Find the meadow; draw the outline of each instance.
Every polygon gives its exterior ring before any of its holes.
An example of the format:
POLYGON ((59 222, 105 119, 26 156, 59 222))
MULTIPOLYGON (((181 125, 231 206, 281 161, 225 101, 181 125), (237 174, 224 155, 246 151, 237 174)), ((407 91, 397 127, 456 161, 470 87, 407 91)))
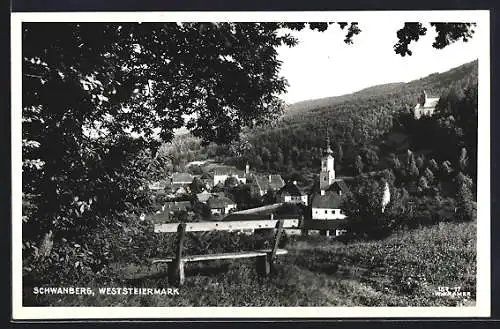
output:
MULTIPOLYGON (((186 267, 186 281, 176 296, 114 295, 100 295, 96 289, 103 286, 89 282, 83 285, 95 288, 96 296, 54 295, 33 295, 31 288, 24 291, 24 305, 53 306, 267 306, 445 306, 474 305, 476 285, 476 222, 455 223, 449 222, 407 231, 399 231, 380 241, 363 241, 344 243, 321 236, 291 237, 287 247, 289 254, 278 258, 274 271, 268 279, 257 276, 253 260, 215 261, 192 263, 186 267), (470 292, 472 296, 465 298, 436 296, 439 287, 460 287, 462 291, 470 292)), ((166 268, 155 268, 130 264, 115 264, 114 269, 121 280, 111 286, 116 287, 144 287, 153 288, 170 287, 167 281, 166 268)))

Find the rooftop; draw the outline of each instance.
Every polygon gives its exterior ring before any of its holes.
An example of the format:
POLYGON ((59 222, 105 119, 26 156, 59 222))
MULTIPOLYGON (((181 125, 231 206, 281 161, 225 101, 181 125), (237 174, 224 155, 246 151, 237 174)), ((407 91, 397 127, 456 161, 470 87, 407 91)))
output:
POLYGON ((255 182, 261 190, 265 191, 270 190, 277 190, 281 188, 286 184, 281 176, 281 175, 272 174, 272 175, 265 176, 261 175, 255 176, 255 182))
POLYGON ((313 194, 312 199, 312 208, 338 209, 341 207, 343 201, 344 201, 345 197, 335 192, 331 191, 326 191, 324 196, 318 193, 313 194))
POLYGON ((236 203, 230 199, 224 196, 219 195, 215 194, 217 195, 213 195, 208 201, 208 206, 212 209, 224 208, 225 207, 229 205, 236 205, 236 203))
POLYGON ((195 177, 188 173, 173 173, 172 176, 172 184, 187 183, 187 184, 192 183, 192 182, 194 178, 195 177))
POLYGON ((280 193, 292 196, 303 196, 307 194, 295 184, 293 183, 295 182, 288 182, 286 185, 281 188, 280 193))

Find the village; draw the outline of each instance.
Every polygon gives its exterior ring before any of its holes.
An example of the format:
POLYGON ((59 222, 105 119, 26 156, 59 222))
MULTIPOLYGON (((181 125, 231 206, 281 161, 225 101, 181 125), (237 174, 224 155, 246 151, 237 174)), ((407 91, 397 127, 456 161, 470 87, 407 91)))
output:
MULTIPOLYGON (((150 218, 154 224, 162 224, 170 222, 253 220, 283 217, 290 218, 299 218, 306 221, 306 227, 314 229, 288 230, 288 234, 320 234, 332 237, 338 237, 347 233, 347 217, 342 208, 343 201, 351 194, 347 179, 336 176, 334 154, 331 148, 329 136, 327 134, 321 156, 321 166, 317 173, 318 178, 312 187, 300 186, 295 180, 285 181, 280 174, 272 174, 254 171, 247 162, 244 170, 217 162, 213 160, 191 161, 185 167, 184 172, 175 172, 163 179, 150 183, 149 188, 154 192, 155 212, 148 216, 141 214, 141 221, 150 218), (240 191, 239 195, 235 195, 234 189, 240 191)), ((429 98, 423 89, 421 95, 413 109, 413 115, 416 120, 432 116, 439 98, 429 98)), ((390 191, 386 182, 381 208, 382 213, 390 200, 390 191)))
MULTIPOLYGON (((155 213, 149 217, 156 225, 174 221, 196 221, 265 219, 274 218, 278 216, 304 219, 310 223, 322 223, 329 221, 331 229, 315 230, 307 230, 307 233, 316 234, 320 233, 327 236, 337 237, 346 233, 345 224, 346 216, 343 212, 341 205, 344 200, 350 193, 348 185, 342 178, 337 178, 335 174, 335 161, 328 136, 326 141, 319 170, 319 181, 309 190, 298 185, 296 181, 285 181, 280 174, 268 174, 254 172, 247 163, 245 170, 240 170, 232 166, 222 165, 213 161, 195 161, 188 164, 185 172, 175 172, 166 179, 150 183, 149 188, 154 191, 157 205, 155 213), (237 199, 231 191, 238 189, 248 191, 237 199), (252 199, 257 206, 253 207, 247 207, 252 199)), ((304 230, 287 230, 291 234, 303 234, 304 230)), ((147 215, 142 215, 141 219, 145 219, 147 215)))

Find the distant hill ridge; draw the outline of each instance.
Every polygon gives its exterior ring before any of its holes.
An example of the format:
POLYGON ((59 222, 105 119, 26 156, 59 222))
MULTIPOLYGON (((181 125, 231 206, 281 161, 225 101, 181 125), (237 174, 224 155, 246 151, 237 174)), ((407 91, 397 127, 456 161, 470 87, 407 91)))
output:
POLYGON ((350 101, 354 99, 367 98, 375 97, 392 94, 403 94, 419 92, 423 89, 436 90, 441 91, 448 88, 453 84, 469 75, 477 75, 478 60, 473 61, 441 73, 433 73, 425 77, 405 83, 401 82, 391 83, 372 86, 349 94, 342 95, 309 100, 297 102, 289 105, 285 111, 285 117, 292 116, 313 110, 317 110, 350 101))

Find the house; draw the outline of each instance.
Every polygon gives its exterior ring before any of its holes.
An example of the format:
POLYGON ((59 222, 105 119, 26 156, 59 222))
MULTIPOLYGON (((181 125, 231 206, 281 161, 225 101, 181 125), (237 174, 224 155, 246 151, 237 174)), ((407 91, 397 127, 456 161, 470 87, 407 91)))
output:
POLYGON ((203 184, 206 190, 209 191, 213 188, 213 177, 208 173, 203 173, 199 178, 200 180, 203 184))
POLYGON ((182 173, 176 172, 172 174, 171 183, 173 185, 182 186, 191 184, 193 182, 194 176, 190 174, 186 173, 182 173))
POLYGON ((270 191, 278 191, 286 185, 281 175, 276 175, 271 175, 266 176, 260 175, 254 175, 253 180, 251 184, 251 188, 254 194, 259 194, 261 197, 270 191))
POLYGON ((246 175, 245 171, 236 169, 231 167, 220 166, 216 168, 215 169, 213 175, 213 186, 215 186, 219 184, 220 183, 224 184, 227 178, 231 177, 235 177, 241 184, 246 184, 246 175))
POLYGON ((185 189, 185 190, 189 189, 189 185, 193 182, 194 176, 190 174, 186 173, 184 173, 174 172, 170 178, 170 179, 165 188, 170 191, 175 193, 181 187, 185 189))
POLYGON ((172 213, 176 211, 187 211, 191 210, 191 205, 190 201, 172 201, 170 202, 166 202, 162 208, 162 211, 172 212, 172 213))
POLYGON ((294 182, 289 182, 280 189, 278 193, 281 202, 287 203, 302 204, 306 206, 308 205, 308 195, 301 189, 297 185, 297 181, 292 181, 294 182))
MULTIPOLYGON (((344 181, 335 177, 334 162, 333 151, 331 150, 328 136, 327 135, 326 148, 323 154, 321 162, 321 169, 319 177, 319 191, 315 191, 311 196, 311 220, 342 220, 346 218, 346 215, 342 213, 341 207, 344 200, 350 193, 349 189, 344 181)), ((344 230, 340 229, 335 230, 336 233, 343 234, 344 230)), ((339 221, 340 226, 342 221, 339 221)))
POLYGON ((439 100, 439 98, 432 98, 428 97, 426 91, 425 93, 425 89, 420 96, 416 105, 414 109, 414 117, 415 119, 419 119, 423 116, 432 116, 434 113, 437 104, 439 100))
POLYGON ((236 210, 236 203, 222 194, 214 194, 208 199, 207 203, 210 209, 212 215, 225 215, 230 213, 235 210, 236 210))
POLYGON ((196 194, 196 198, 199 202, 204 203, 206 204, 210 198, 215 197, 223 197, 225 196, 224 192, 213 192, 203 191, 203 192, 196 194))
POLYGON ((167 202, 159 209, 149 218, 155 223, 167 223, 171 221, 173 216, 177 212, 183 211, 188 212, 192 210, 191 203, 188 201, 174 201, 170 202, 167 202))
POLYGON ((312 207, 312 220, 329 220, 344 219, 346 216, 342 213, 341 208, 342 203, 344 199, 341 195, 333 191, 328 191, 324 194, 317 194, 313 195, 311 203, 312 207))

